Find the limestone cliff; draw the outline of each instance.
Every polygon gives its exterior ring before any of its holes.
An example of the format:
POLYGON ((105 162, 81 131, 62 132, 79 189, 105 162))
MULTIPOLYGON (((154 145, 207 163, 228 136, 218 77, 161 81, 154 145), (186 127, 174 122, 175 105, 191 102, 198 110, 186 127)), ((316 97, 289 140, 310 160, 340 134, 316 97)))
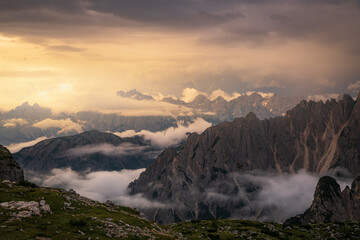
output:
POLYGON ((349 95, 344 95, 340 101, 330 100, 326 102, 302 101, 294 108, 281 117, 260 120, 252 112, 244 118, 238 118, 231 122, 225 122, 209 128, 200 135, 196 134, 191 134, 178 153, 171 149, 166 150, 139 178, 129 185, 132 194, 140 193, 151 200, 169 204, 167 209, 154 209, 145 211, 150 219, 162 222, 171 222, 189 219, 220 218, 230 217, 232 213, 246 206, 247 199, 233 199, 238 195, 239 183, 232 177, 232 173, 238 173, 259 170, 271 173, 294 173, 301 169, 318 174, 322 174, 333 168, 340 167, 345 168, 354 175, 358 175, 360 171, 360 110, 360 101, 359 96, 355 102, 349 95), (209 189, 224 196, 222 201, 210 199, 207 194, 209 189))

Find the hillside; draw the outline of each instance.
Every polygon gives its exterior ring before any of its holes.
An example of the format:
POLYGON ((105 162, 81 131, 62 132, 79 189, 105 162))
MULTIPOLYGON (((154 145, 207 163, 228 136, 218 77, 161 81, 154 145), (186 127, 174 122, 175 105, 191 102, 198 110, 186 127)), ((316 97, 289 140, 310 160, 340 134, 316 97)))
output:
POLYGON ((158 239, 162 240, 181 239, 195 240, 206 239, 218 239, 223 240, 240 239, 327 239, 331 236, 335 239, 358 239, 360 232, 360 222, 352 222, 288 226, 280 224, 241 220, 213 220, 191 221, 168 225, 159 225, 144 219, 137 210, 129 208, 96 202, 80 196, 74 192, 60 189, 40 188, 24 181, 23 185, 0 183, 0 236, 4 239, 55 239, 158 239), (18 207, 18 209, 9 209, 9 205, 18 207))

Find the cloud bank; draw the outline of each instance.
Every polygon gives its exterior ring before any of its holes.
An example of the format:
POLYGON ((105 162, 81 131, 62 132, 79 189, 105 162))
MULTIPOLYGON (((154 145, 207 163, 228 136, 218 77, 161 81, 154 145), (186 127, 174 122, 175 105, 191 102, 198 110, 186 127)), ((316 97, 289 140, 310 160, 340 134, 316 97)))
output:
MULTIPOLYGON (((282 222, 287 219, 298 214, 302 213, 311 205, 316 186, 320 176, 302 171, 294 174, 270 175, 265 172, 237 173, 231 173, 226 181, 218 182, 217 189, 213 188, 206 189, 203 195, 205 202, 222 206, 228 206, 239 201, 246 204, 244 207, 234 209, 231 218, 254 219, 255 214, 257 220, 282 222), (232 184, 238 189, 236 195, 224 193, 229 185, 232 184)), ((110 200, 120 205, 142 209, 153 208, 177 208, 174 205, 151 201, 145 198, 141 194, 133 195, 129 195, 127 185, 136 179, 145 169, 115 171, 100 171, 81 174, 68 168, 66 169, 53 169, 50 176, 45 176, 34 174, 29 180, 39 185, 47 187, 55 187, 69 189, 73 189, 81 195, 102 202, 110 200)), ((328 175, 335 177, 342 190, 353 181, 342 171, 342 177, 336 177, 340 171, 328 172, 328 175)))
POLYGON ((117 204, 125 206, 146 208, 153 207, 164 207, 164 205, 160 203, 150 201, 144 198, 140 195, 130 196, 127 188, 128 184, 137 178, 145 169, 114 171, 103 171, 93 172, 82 175, 68 168, 66 169, 53 169, 50 176, 36 176, 29 179, 33 182, 39 185, 47 187, 55 187, 68 189, 73 189, 78 193, 83 196, 102 202, 109 200, 113 201, 117 204))
POLYGON ((359 91, 360 89, 360 81, 358 81, 354 83, 350 83, 347 88, 349 89, 347 90, 355 91, 359 91))
POLYGON ((143 130, 139 132, 135 132, 134 130, 129 130, 119 133, 120 132, 113 133, 120 137, 131 137, 136 135, 139 136, 143 136, 145 140, 149 140, 152 145, 166 147, 178 144, 186 138, 188 133, 192 133, 195 132, 199 134, 212 125, 212 124, 200 118, 197 118, 191 123, 187 125, 183 124, 184 123, 179 122, 177 127, 171 127, 163 131, 155 132, 151 132, 147 130, 143 130))
MULTIPOLYGON (((215 188, 209 189, 205 192, 205 199, 209 202, 215 202, 219 204, 225 204, 234 202, 245 202, 245 207, 234 210, 231 218, 241 218, 254 219, 255 215, 257 220, 282 222, 291 217, 304 212, 312 203, 316 186, 320 176, 302 170, 295 174, 282 174, 270 175, 266 172, 256 171, 248 173, 231 173, 226 181, 222 181, 218 182, 215 188), (224 193, 224 186, 230 186, 230 185, 234 186, 238 191, 235 195, 224 193)), ((340 168, 335 171, 326 173, 335 178, 342 189, 351 184, 352 180, 349 174, 340 168), (339 177, 339 172, 342 177, 339 177)))
POLYGON ((331 99, 335 99, 337 100, 339 98, 340 94, 319 94, 315 95, 312 95, 307 97, 307 100, 320 101, 326 102, 326 101, 331 99))
POLYGON ((74 122, 69 118, 63 119, 52 119, 48 118, 46 119, 41 121, 33 124, 32 126, 43 129, 54 128, 60 128, 60 129, 57 134, 64 134, 73 132, 80 133, 83 131, 82 125, 78 123, 74 122))
POLYGON ((6 146, 9 150, 11 153, 15 153, 20 151, 23 148, 32 146, 44 140, 48 139, 47 137, 43 136, 31 141, 18 143, 11 144, 8 146, 6 146))
POLYGON ((87 145, 70 149, 65 153, 66 155, 75 156, 89 155, 90 154, 99 153, 110 156, 121 156, 132 155, 143 152, 149 146, 141 146, 129 143, 124 143, 117 146, 110 144, 109 144, 87 145))
POLYGON ((28 124, 28 123, 25 119, 19 118, 10 118, 12 119, 8 119, 3 121, 3 125, 1 126, 6 127, 13 127, 20 126, 28 124))

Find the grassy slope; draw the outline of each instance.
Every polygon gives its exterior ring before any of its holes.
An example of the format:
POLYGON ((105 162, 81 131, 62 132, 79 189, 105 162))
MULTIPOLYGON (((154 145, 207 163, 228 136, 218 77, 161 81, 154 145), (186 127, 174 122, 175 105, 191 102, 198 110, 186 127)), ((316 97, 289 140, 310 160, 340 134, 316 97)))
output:
POLYGON ((284 226, 280 224, 241 220, 210 220, 185 222, 164 226, 150 222, 140 217, 140 213, 134 209, 117 206, 112 206, 87 199, 76 194, 72 194, 60 189, 42 188, 33 188, 26 186, 15 185, 11 188, 4 184, 0 183, 0 202, 17 201, 39 201, 43 198, 50 206, 53 214, 45 214, 19 220, 10 216, 11 211, 0 207, 0 239, 111 239, 115 238, 124 239, 247 239, 332 239, 360 239, 360 222, 335 223, 295 226, 284 226), (64 202, 71 202, 71 207, 75 207, 74 210, 64 207, 64 202))

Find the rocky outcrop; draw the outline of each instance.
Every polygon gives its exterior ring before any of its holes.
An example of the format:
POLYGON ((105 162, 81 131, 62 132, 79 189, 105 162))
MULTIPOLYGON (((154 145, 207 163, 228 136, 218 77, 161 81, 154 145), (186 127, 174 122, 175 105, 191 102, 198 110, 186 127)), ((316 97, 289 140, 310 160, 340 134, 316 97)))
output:
POLYGON ((13 158, 13 157, 7 148, 6 148, 1 145, 0 146, 0 179, 4 180, 8 180, 18 182, 16 181, 24 180, 24 176, 23 171, 19 165, 13 158))
MULTIPOLYGON (((287 112, 285 116, 271 119, 260 120, 252 112, 244 118, 237 118, 232 122, 225 122, 209 128, 200 135, 196 134, 191 134, 182 146, 180 151, 176 153, 169 149, 161 155, 157 159, 139 178, 129 185, 132 194, 142 193, 146 197, 154 201, 158 201, 168 205, 168 209, 154 209, 145 211, 149 218, 156 221, 171 222, 189 219, 222 218, 230 217, 232 213, 244 207, 250 199, 233 198, 238 195, 240 183, 232 177, 233 173, 245 172, 259 170, 271 173, 294 173, 301 169, 318 174, 322 174, 333 168, 340 167, 346 168, 352 175, 357 175, 360 171, 360 101, 360 97, 355 101, 348 95, 344 95, 341 101, 330 100, 326 102, 302 101, 293 109, 287 112), (212 199, 208 197, 209 190, 222 195, 222 201, 212 199)), ((259 212, 254 212, 252 216, 256 216, 259 212)))
POLYGON ((40 200, 40 202, 32 201, 18 201, 4 202, 0 203, 0 206, 5 209, 7 209, 13 212, 12 216, 19 218, 23 218, 35 216, 42 216, 42 214, 51 214, 51 210, 49 205, 47 204, 46 204, 45 200, 40 200))
POLYGON ((339 185, 334 178, 327 176, 323 176, 319 181, 316 188, 312 205, 304 213, 291 218, 286 221, 285 224, 301 224, 318 223, 331 222, 356 221, 360 220, 360 175, 353 182, 350 189, 348 185, 342 192, 339 185))
POLYGON ((152 146, 141 137, 136 136, 131 138, 121 138, 113 134, 100 132, 94 130, 72 136, 55 138, 42 141, 31 147, 25 148, 19 152, 14 154, 14 157, 24 169, 26 171, 33 171, 37 173, 48 173, 55 168, 70 168, 76 171, 93 170, 91 171, 106 170, 136 169, 146 167, 154 160, 161 150, 160 148, 152 146))

